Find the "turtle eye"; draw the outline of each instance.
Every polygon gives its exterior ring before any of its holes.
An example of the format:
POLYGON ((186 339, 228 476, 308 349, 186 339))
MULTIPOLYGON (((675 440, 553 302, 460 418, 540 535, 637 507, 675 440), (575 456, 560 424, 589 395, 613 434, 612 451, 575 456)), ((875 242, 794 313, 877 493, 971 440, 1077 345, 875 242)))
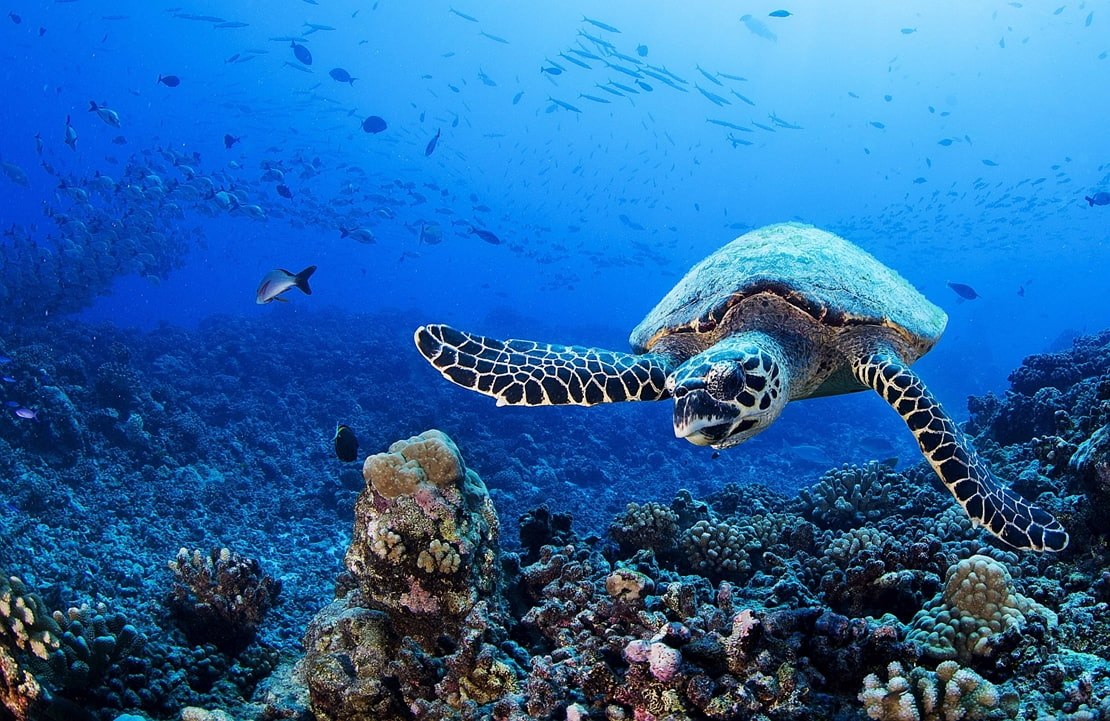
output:
POLYGON ((712 397, 722 400, 730 400, 735 399, 746 389, 746 379, 744 371, 736 362, 720 362, 713 364, 706 376, 706 388, 712 397))

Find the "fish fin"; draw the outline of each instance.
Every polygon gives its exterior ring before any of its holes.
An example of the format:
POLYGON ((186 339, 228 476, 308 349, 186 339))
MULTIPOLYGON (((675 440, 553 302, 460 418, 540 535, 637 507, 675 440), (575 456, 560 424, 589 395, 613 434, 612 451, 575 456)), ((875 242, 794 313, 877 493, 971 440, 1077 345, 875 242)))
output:
POLYGON ((308 281, 312 274, 316 271, 317 267, 316 265, 312 265, 303 270, 294 277, 294 285, 307 295, 311 295, 312 291, 309 285, 308 281))
POLYGON ((271 301, 286 302, 286 303, 290 302, 289 300, 280 296, 276 296, 271 299, 271 301))
POLYGON ((1094 201, 1093 197, 1086 197, 1085 195, 1085 200, 1089 203, 1089 207, 1093 207, 1094 205, 1094 201))
POLYGON ((90 106, 91 106, 88 111, 89 112, 94 112, 98 110, 99 108, 96 102, 91 100, 90 101, 90 106))

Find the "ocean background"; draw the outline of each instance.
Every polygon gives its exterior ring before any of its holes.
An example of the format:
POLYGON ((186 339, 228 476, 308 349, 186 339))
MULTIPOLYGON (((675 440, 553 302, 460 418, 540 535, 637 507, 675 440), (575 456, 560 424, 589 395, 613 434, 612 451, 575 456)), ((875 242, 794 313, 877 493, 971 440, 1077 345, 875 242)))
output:
POLYGON ((1109 326, 1110 209, 1084 200, 1110 188, 1107 3, 960 2, 598 3, 256 1, 171 3, 70 1, 10 3, 0 21, 0 228, 2 400, 0 572, 21 577, 55 607, 108 602, 158 629, 177 548, 231 548, 257 559, 285 585, 267 643, 295 654, 307 619, 330 599, 351 531, 351 507, 362 483, 358 465, 337 462, 330 448, 337 423, 351 426, 360 440, 360 458, 432 427, 448 433, 490 488, 511 550, 517 516, 540 504, 574 515, 578 532, 601 534, 627 502, 668 501, 683 487, 704 495, 731 481, 762 483, 789 495, 839 464, 896 458, 903 468, 921 459, 902 421, 871 392, 791 404, 772 430, 718 456, 672 436, 670 403, 555 409, 507 409, 447 383, 414 351, 411 332, 423 323, 445 323, 487 335, 626 349, 628 333, 693 263, 750 229, 786 220, 813 224, 853 241, 898 271, 950 315, 945 337, 915 367, 954 417, 967 419, 967 396, 1006 391, 1008 376, 1027 355, 1066 348, 1075 336, 1109 326), (314 266, 311 297, 291 289, 280 303, 256 304, 254 291, 267 271, 314 266), (970 284, 981 297, 964 302, 947 283, 970 284), (89 109, 91 101, 118 114, 117 128, 89 109), (311 66, 296 58, 291 39, 311 51, 311 66), (363 131, 369 116, 385 119, 384 132, 363 131), (432 224, 441 229, 441 243, 421 242, 432 224))

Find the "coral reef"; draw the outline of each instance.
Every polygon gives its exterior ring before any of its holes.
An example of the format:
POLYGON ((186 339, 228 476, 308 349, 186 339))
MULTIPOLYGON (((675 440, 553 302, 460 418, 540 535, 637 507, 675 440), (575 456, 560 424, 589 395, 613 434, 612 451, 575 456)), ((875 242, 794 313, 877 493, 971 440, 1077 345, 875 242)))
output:
POLYGON ((1049 629, 1056 628, 1057 615, 1040 604, 1025 597, 1015 591, 1010 573, 1005 565, 987 556, 977 555, 961 561, 948 570, 942 591, 914 617, 910 639, 920 643, 928 656, 938 659, 956 659, 966 664, 976 657, 985 657, 997 652, 1001 635, 1010 628, 1020 634, 1028 616, 1036 614, 1043 618, 1049 629))
POLYGON ((265 614, 277 601, 282 584, 263 572, 258 561, 233 552, 226 548, 212 549, 207 555, 198 549, 191 552, 182 547, 175 558, 168 565, 175 577, 170 603, 180 615, 188 635, 196 643, 211 642, 222 650, 233 653, 243 650, 252 642, 265 614))
MULTIPOLYGON (((16 714, 33 702, 58 710, 71 700, 108 719, 123 710, 152 719, 178 719, 185 706, 246 720, 281 718, 534 718, 845 719, 892 713, 933 713, 1063 719, 1110 718, 1110 596, 1105 523, 1110 381, 1075 370, 1054 375, 1050 390, 1027 381, 1002 398, 974 399, 969 431, 997 474, 1060 515, 1073 535, 1072 548, 1055 556, 1020 555, 994 547, 937 488, 929 468, 862 462, 811 475, 815 488, 794 498, 795 469, 771 451, 764 464, 677 447, 663 451, 635 433, 619 444, 583 437, 576 421, 499 413, 436 395, 409 395, 404 419, 380 402, 412 390, 403 356, 380 339, 347 340, 341 356, 379 359, 372 375, 351 359, 343 369, 300 347, 335 355, 328 340, 353 322, 313 315, 271 326, 227 318, 192 331, 166 327, 144 335, 59 321, 0 347, 14 382, 1 386, 4 396, 41 409, 38 422, 0 413, 0 470, 10 482, 0 513, 0 553, 25 583, 14 592, 51 640, 46 661, 35 655, 9 614, 0 636, 0 697, 16 714), (257 616, 250 645, 234 650, 165 613, 164 598, 187 587, 164 562, 181 548, 219 549, 221 537, 254 549, 261 559, 281 558, 282 605, 257 616), (442 422, 463 447, 434 432, 400 443, 356 468, 337 465, 326 448, 337 417, 359 429, 363 446, 384 448, 416 423, 442 422), (276 331, 291 340, 289 353, 257 364, 251 350, 276 331), (519 519, 519 540, 499 536, 495 503, 502 519, 519 519), (999 706, 969 706, 993 686, 999 706), (334 603, 319 607, 342 567, 334 603), (488 494, 472 468, 493 480, 488 494)), ((1096 372, 1109 337, 1081 339, 1075 349, 1036 363, 1039 374, 1055 363, 1096 372)), ((173 563, 204 573, 220 564, 220 552, 189 552, 173 563)), ((244 592, 224 594, 257 600, 259 578, 243 563, 244 592)), ((625 408, 612 408, 613 419, 635 421, 625 408)), ((846 448, 853 437, 828 426, 846 448)))
POLYGON ((864 678, 864 688, 859 697, 869 718, 881 721, 948 721, 954 719, 977 721, 1011 718, 1013 714, 1002 707, 998 689, 990 682, 953 661, 944 661, 933 671, 914 666, 907 674, 903 669, 902 664, 896 661, 889 664, 887 670, 888 679, 884 684, 876 673, 864 678))
POLYGON ((391 445, 388 452, 369 456, 364 465, 365 488, 356 502, 353 539, 346 556, 347 574, 340 582, 336 600, 314 618, 305 636, 306 657, 301 664, 316 717, 329 720, 409 718, 409 708, 420 708, 421 716, 439 718, 497 700, 516 690, 520 669, 493 644, 498 640, 500 567, 497 517, 482 480, 466 466, 452 439, 434 430, 391 445))

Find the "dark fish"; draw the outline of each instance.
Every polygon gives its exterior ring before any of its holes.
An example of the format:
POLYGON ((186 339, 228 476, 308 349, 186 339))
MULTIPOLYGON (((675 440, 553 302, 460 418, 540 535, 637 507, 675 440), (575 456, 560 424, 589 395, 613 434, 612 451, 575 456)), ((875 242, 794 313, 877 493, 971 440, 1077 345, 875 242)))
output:
POLYGON ((76 143, 78 136, 75 128, 71 125, 70 116, 67 115, 65 125, 64 142, 71 147, 72 150, 76 150, 76 143))
POLYGON ((788 17, 792 15, 792 13, 786 10, 781 9, 769 13, 769 17, 783 18, 788 17))
POLYGON ((369 116, 362 122, 362 128, 365 132, 373 134, 379 133, 387 129, 387 124, 385 120, 378 116, 369 116))
MULTIPOLYGON (((549 97, 549 101, 553 103, 557 106, 573 112, 580 113, 580 109, 570 104, 560 100, 549 97)), ((551 106, 553 107, 547 111, 550 112, 555 106, 551 106)))
POLYGON ((541 67, 541 73, 545 73, 549 75, 556 76, 562 74, 563 70, 561 68, 553 66, 551 67, 541 67))
POLYGON ((241 137, 236 137, 229 134, 225 134, 224 139, 225 148, 229 149, 235 144, 241 141, 241 137))
POLYGON ((870 121, 870 125, 878 129, 883 129, 886 127, 884 123, 877 121, 870 121))
POLYGON ((298 45, 295 41, 291 41, 291 46, 293 49, 296 59, 305 65, 312 65, 312 56, 309 50, 303 45, 298 45))
POLYGON ((14 24, 20 24, 22 21, 22 17, 14 13, 14 11, 9 11, 8 16, 14 24))
POLYGON ((158 82, 162 83, 169 87, 176 87, 180 84, 180 80, 178 76, 174 75, 159 75, 158 82))
POLYGON ((333 79, 339 82, 343 82, 348 83, 353 86, 354 81, 358 79, 353 77, 344 69, 340 68, 332 69, 329 74, 333 79))
POLYGON ((646 57, 649 51, 647 45, 641 44, 637 46, 636 51, 639 57, 646 57))
POLYGON ((1017 291, 1017 295, 1021 297, 1025 297, 1025 291, 1024 286, 1019 286, 1019 288, 1017 291))
POLYGON ((276 192, 281 196, 288 199, 294 198, 292 192, 288 186, 284 184, 279 184, 275 186, 276 192))
POLYGON ((118 113, 102 105, 98 105, 95 101, 90 101, 90 107, 88 112, 95 112, 100 119, 105 123, 113 127, 120 127, 120 119, 118 113))
POLYGON ((960 298, 970 300, 982 297, 970 286, 965 284, 951 282, 947 282, 947 286, 953 290, 960 298))
POLYGON ((711 460, 715 460, 719 459, 720 455, 720 451, 714 451, 711 455, 711 460))
POLYGON ((127 140, 125 136, 120 135, 112 139, 112 143, 118 145, 122 145, 127 144, 127 140))
POLYGON ((489 231, 471 226, 470 233, 476 235, 484 241, 490 244, 497 245, 501 244, 501 240, 493 233, 489 231))
POLYGON ((478 34, 502 44, 509 44, 509 41, 501 37, 482 31, 478 34))
POLYGON ((313 294, 307 281, 316 270, 318 266, 312 265, 295 275, 284 269, 275 269, 267 273, 263 278, 256 292, 256 304, 264 304, 276 301, 288 302, 280 295, 295 287, 307 295, 313 294))
POLYGON ((519 91, 514 97, 512 101, 513 106, 514 105, 518 104, 524 93, 524 91, 519 91))
POLYGON ((954 141, 950 138, 946 138, 939 141, 938 140, 938 144, 945 147, 951 146, 954 141))
POLYGON ((419 244, 423 244, 436 245, 442 242, 442 227, 437 223, 431 223, 429 224, 422 224, 419 239, 419 244))
POLYGON ((477 18, 463 13, 456 10, 450 7, 449 12, 465 20, 473 22, 479 22, 477 18))
POLYGON ((624 214, 620 214, 618 217, 621 222, 632 230, 641 231, 645 230, 644 226, 641 225, 631 220, 628 216, 624 214))
POLYGON ((1100 191, 1091 196, 1085 196, 1085 199, 1091 208, 1096 205, 1103 206, 1110 205, 1110 192, 1100 191))
POLYGON ((988 159, 983 159, 982 161, 983 165, 985 165, 991 167, 997 167, 998 163, 992 160, 988 159))
POLYGON ((425 156, 430 156, 435 150, 437 146, 439 139, 441 135, 441 129, 439 129, 434 137, 430 140, 426 146, 425 151, 425 156))
POLYGON ((603 30, 614 33, 622 33, 619 29, 605 23, 583 16, 583 21, 593 25, 603 30))
POLYGON ((358 449, 358 441, 353 431, 347 425, 338 425, 333 441, 335 454, 338 460, 345 463, 353 462, 357 459, 358 449))

